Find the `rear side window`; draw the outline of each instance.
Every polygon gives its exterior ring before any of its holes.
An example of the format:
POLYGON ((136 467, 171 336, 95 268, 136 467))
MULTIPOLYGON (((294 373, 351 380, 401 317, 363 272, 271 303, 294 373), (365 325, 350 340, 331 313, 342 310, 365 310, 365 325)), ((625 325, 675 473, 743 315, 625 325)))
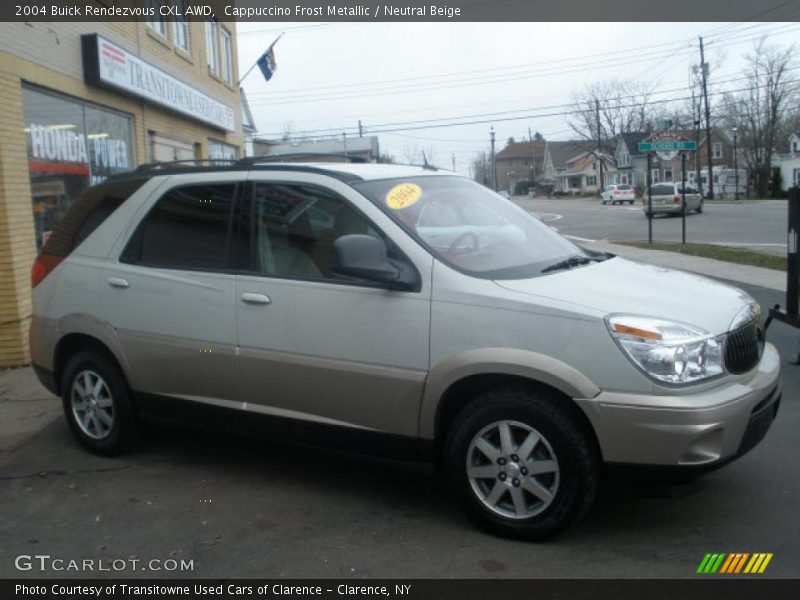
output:
POLYGON ((120 181, 112 182, 89 188, 69 208, 63 218, 57 224, 42 250, 43 254, 66 257, 149 179, 145 178, 133 178, 120 181))
POLYGON ((179 268, 191 270, 225 270, 228 265, 228 240, 230 233, 231 217, 237 185, 231 184, 198 185, 174 188, 161 197, 142 222, 123 253, 122 262, 165 268, 179 268))
POLYGON ((655 185, 651 186, 652 194, 656 196, 667 195, 675 195, 675 187, 671 184, 663 184, 661 185, 655 185))

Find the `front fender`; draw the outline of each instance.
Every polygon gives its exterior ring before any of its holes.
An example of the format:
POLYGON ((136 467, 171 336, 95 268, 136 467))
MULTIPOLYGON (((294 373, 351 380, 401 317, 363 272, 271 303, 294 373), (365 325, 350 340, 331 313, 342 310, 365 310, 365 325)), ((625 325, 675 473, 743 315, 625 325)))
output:
POLYGON ((520 377, 540 382, 555 388, 571 398, 591 398, 600 394, 600 389, 584 375, 569 365, 546 355, 524 350, 504 348, 485 348, 469 350, 443 360, 431 369, 425 387, 420 414, 420 437, 424 439, 434 439, 436 434, 436 420, 439 404, 447 389, 455 383, 469 376, 484 374, 500 374, 520 377))

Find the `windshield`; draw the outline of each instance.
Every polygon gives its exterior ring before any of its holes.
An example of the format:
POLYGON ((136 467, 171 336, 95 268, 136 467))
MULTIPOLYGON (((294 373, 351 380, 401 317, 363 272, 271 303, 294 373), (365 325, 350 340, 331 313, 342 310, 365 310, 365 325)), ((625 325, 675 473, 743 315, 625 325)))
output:
POLYGON ((352 184, 441 260, 459 270, 478 277, 494 279, 513 279, 533 277, 541 274, 545 268, 565 258, 586 255, 581 249, 558 234, 531 214, 483 186, 466 178, 454 176, 431 176, 361 182, 352 184))

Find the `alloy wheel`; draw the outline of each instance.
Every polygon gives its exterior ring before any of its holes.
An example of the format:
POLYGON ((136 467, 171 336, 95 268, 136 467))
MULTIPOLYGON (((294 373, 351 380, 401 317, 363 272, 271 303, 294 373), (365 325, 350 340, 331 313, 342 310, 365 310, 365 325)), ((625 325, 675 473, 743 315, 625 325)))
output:
POLYGON ((479 431, 473 438, 468 448, 466 460, 466 473, 475 496, 489 510, 501 516, 513 519, 525 519, 541 513, 552 504, 559 486, 559 465, 552 447, 543 435, 527 424, 516 421, 504 420, 490 424, 479 431))
POLYGON ((101 375, 91 370, 83 370, 78 373, 73 380, 70 393, 70 400, 74 419, 81 431, 87 436, 96 440, 103 439, 109 435, 114 424, 114 404, 108 385, 101 375))

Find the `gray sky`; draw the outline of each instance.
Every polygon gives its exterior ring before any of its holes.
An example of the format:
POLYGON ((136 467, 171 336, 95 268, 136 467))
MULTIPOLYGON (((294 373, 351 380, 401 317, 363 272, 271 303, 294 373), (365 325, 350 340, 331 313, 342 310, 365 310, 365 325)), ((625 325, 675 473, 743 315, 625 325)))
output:
POLYGON ((615 79, 653 83, 656 101, 688 95, 689 69, 699 62, 697 35, 704 35, 715 90, 737 89, 746 85, 741 78, 742 57, 762 34, 773 44, 789 45, 798 37, 800 23, 286 23, 238 23, 238 49, 242 74, 281 31, 287 32, 276 46, 277 72, 267 83, 256 68, 243 82, 261 137, 272 137, 290 126, 293 132, 330 129, 351 135, 360 117, 366 129, 397 128, 385 124, 513 111, 518 113, 473 118, 492 119, 491 123, 379 133, 381 149, 404 163, 415 147, 433 155, 432 163, 449 168, 455 152, 457 171, 467 174, 467 165, 479 151, 488 150, 489 128, 494 125, 500 150, 509 136, 526 140, 529 127, 551 140, 572 138, 563 113, 574 91, 593 81, 615 79), (529 114, 554 115, 510 121, 493 120, 529 114))

